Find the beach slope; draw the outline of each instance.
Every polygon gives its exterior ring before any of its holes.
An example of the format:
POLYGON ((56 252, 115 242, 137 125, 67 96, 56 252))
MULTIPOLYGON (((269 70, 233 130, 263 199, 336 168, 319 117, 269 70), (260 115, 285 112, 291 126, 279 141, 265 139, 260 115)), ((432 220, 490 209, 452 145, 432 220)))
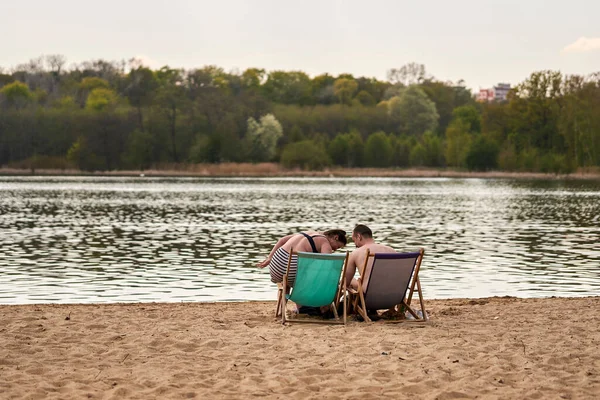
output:
POLYGON ((436 300, 426 302, 432 321, 426 327, 404 324, 367 323, 351 322, 346 326, 303 325, 299 324, 283 326, 274 320, 275 304, 270 302, 73 305, 42 305, 0 306, 0 399, 165 399, 208 398, 243 399, 255 397, 301 399, 308 398, 331 399, 411 398, 418 399, 587 399, 600 398, 600 297, 578 298, 518 299, 504 298, 436 300))

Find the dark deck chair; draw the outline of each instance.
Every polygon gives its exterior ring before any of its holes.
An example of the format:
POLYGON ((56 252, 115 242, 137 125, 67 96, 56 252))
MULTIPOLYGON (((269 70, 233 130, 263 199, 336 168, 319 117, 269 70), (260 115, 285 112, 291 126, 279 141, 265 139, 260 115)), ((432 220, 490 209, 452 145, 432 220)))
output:
POLYGON ((296 252, 291 249, 286 273, 282 284, 278 291, 278 299, 276 316, 281 315, 281 320, 284 325, 286 321, 286 308, 288 299, 304 306, 319 307, 330 306, 336 320, 320 320, 312 318, 302 319, 287 319, 291 322, 340 324, 346 324, 347 310, 347 296, 343 295, 343 320, 339 318, 337 310, 342 296, 346 291, 345 271, 348 258, 348 253, 327 254, 296 252), (292 288, 287 288, 287 281, 292 255, 298 255, 297 274, 292 288))
POLYGON ((362 271, 365 272, 370 258, 374 260, 367 280, 366 276, 358 278, 358 290, 350 290, 354 298, 354 309, 368 322, 372 322, 368 315, 367 310, 389 310, 404 311, 402 307, 413 316, 414 320, 389 321, 393 322, 428 322, 428 317, 424 305, 419 275, 420 266, 424 253, 424 248, 417 252, 405 253, 382 253, 368 254, 362 271), (411 306, 412 298, 416 287, 418 292, 422 316, 418 316, 411 306), (366 286, 363 288, 363 281, 367 281, 366 286))

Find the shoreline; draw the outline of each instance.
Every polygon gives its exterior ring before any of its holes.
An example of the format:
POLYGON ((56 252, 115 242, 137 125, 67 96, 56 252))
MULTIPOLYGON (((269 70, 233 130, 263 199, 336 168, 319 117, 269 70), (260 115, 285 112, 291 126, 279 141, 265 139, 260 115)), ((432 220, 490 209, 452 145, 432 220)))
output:
MULTIPOLYGON (((237 300, 204 300, 192 301, 188 300, 170 301, 127 301, 70 303, 72 302, 61 303, 51 302, 29 303, 0 303, 0 309, 8 307, 47 306, 71 306, 75 307, 100 306, 127 306, 138 305, 142 306, 157 305, 174 305, 179 304, 202 305, 210 305, 229 304, 234 305, 257 304, 274 304, 275 300, 270 299, 264 300, 248 300, 241 299, 237 300)), ((426 299, 426 303, 432 303, 452 301, 464 301, 475 302, 481 300, 487 301, 496 300, 510 300, 539 301, 560 299, 567 300, 592 299, 598 299, 600 302, 600 295, 596 296, 588 294, 584 294, 580 296, 562 296, 522 297, 510 295, 481 297, 432 298, 426 299)), ((271 297, 275 297, 275 288, 273 294, 271 297)))
POLYGON ((91 398, 164 399, 191 398, 243 399, 247 397, 333 399, 397 398, 411 397, 416 399, 595 398, 600 397, 600 355, 597 350, 600 339, 600 297, 536 298, 497 297, 470 299, 424 300, 432 321, 426 325, 349 322, 347 326, 304 324, 282 325, 274 319, 275 302, 149 303, 0 305, 0 343, 0 392, 7 398, 91 398))
POLYGON ((73 169, 35 169, 33 174, 30 169, 7 168, 7 167, 0 168, 0 176, 85 176, 130 177, 245 177, 385 177, 412 178, 466 178, 499 179, 579 180, 600 180, 600 169, 594 168, 579 171, 569 174, 560 174, 525 172, 492 171, 484 172, 474 172, 445 169, 389 169, 367 168, 330 168, 319 171, 310 171, 298 169, 286 169, 275 163, 250 164, 246 163, 224 163, 220 164, 166 165, 154 169, 142 170, 134 170, 102 171, 90 172, 73 169))

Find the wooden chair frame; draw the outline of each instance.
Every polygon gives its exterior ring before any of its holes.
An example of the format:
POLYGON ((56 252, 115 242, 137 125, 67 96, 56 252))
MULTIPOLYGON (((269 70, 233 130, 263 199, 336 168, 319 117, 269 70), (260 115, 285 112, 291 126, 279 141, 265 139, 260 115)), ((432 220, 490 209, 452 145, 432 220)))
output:
MULTIPOLYGON (((424 250, 422 247, 419 251, 420 254, 417 259, 415 268, 412 275, 408 293, 400 304, 394 306, 393 309, 399 312, 403 307, 415 318, 411 320, 385 321, 388 323, 401 323, 408 322, 412 323, 419 322, 423 323, 429 321, 425 308, 420 281, 419 274, 421 264, 424 254, 424 250), (422 313, 422 317, 418 316, 411 306, 412 299, 416 285, 422 313)), ((354 311, 358 313, 366 322, 373 322, 368 316, 363 288, 363 274, 366 274, 369 259, 375 257, 377 253, 369 253, 368 249, 363 267, 362 274, 359 270, 358 286, 358 290, 351 288, 348 290, 353 298, 352 303, 354 311)))

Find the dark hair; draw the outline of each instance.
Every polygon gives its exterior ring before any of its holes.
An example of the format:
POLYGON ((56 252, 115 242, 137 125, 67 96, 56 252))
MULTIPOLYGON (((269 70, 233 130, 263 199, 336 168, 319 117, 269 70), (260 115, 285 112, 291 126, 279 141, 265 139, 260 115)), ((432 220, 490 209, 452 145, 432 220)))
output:
POLYGON ((372 232, 370 228, 365 225, 359 224, 357 224, 354 229, 353 232, 359 234, 365 238, 369 239, 372 238, 372 232))
POLYGON ((338 229, 332 229, 324 232, 324 235, 328 237, 336 236, 336 234, 338 238, 337 240, 343 244, 345 246, 347 243, 346 233, 344 230, 338 229))

